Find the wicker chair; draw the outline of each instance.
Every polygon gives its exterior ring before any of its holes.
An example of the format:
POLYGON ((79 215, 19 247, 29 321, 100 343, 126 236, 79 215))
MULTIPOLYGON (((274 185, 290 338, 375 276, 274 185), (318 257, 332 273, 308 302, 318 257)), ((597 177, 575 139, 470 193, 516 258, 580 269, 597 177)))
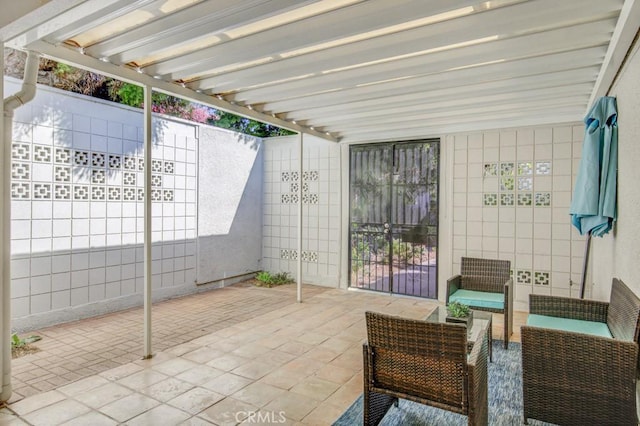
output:
POLYGON ((534 326, 521 327, 522 351, 524 422, 529 418, 565 425, 638 425, 636 407, 636 383, 638 371, 638 339, 640 335, 640 300, 621 280, 613 279, 610 303, 596 301, 537 295, 530 295, 530 314, 606 323, 613 338, 534 326))
POLYGON ((508 349, 509 338, 512 334, 513 326, 513 296, 514 291, 512 281, 510 277, 510 261, 506 260, 485 259, 461 257, 461 274, 454 276, 447 281, 446 303, 456 300, 468 305, 473 309, 499 313, 504 315, 504 348, 508 349), (479 298, 475 298, 474 295, 485 296, 495 296, 495 292, 503 295, 499 300, 484 304, 479 298), (466 293, 463 297, 461 293, 466 293))
POLYGON ((487 337, 479 338, 469 355, 467 351, 467 332, 465 326, 458 324, 439 323, 400 318, 372 312, 366 312, 368 342, 363 345, 364 361, 364 425, 377 425, 390 407, 400 398, 467 415, 469 425, 486 425, 488 421, 488 401, 487 362, 488 354, 487 337))

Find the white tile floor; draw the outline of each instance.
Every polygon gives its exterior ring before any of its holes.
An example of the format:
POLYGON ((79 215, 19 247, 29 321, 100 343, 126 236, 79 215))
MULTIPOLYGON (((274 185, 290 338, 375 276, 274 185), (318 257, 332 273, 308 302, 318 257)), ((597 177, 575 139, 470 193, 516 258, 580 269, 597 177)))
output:
MULTIPOLYGON (((264 424, 306 425, 329 425, 344 412, 362 391, 362 358, 361 345, 365 338, 364 311, 372 310, 416 318, 425 318, 436 305, 433 301, 328 289, 315 290, 302 304, 295 303, 295 287, 289 286, 277 289, 260 289, 261 292, 276 292, 291 301, 277 308, 180 344, 167 347, 148 360, 135 360, 45 392, 23 398, 0 409, 0 425, 211 425, 264 424)), ((237 291, 246 293, 247 303, 260 303, 253 288, 239 287, 237 291)), ((519 340, 518 329, 525 316, 519 313, 515 318, 516 332, 511 340, 519 340)), ((497 317, 494 321, 494 337, 501 337, 500 321, 497 317)), ((229 292, 219 291, 217 300, 223 304, 229 292)), ((105 321, 115 320, 110 316, 105 321)))

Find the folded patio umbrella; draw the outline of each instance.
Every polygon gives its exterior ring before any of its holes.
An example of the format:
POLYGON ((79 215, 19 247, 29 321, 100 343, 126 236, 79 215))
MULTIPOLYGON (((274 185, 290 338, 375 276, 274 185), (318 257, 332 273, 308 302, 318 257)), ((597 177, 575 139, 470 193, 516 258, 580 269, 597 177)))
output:
POLYGON ((616 211, 617 136, 617 118, 616 99, 612 97, 602 97, 594 105, 587 115, 584 121, 586 126, 581 159, 570 210, 572 224, 577 228, 582 235, 589 233, 594 236, 602 236, 610 231, 617 216, 616 211))
POLYGON ((593 106, 584 119, 585 125, 585 135, 582 150, 582 154, 570 209, 571 219, 572 224, 577 228, 581 235, 589 235, 587 241, 581 289, 581 298, 584 294, 584 286, 590 242, 590 236, 596 236, 601 237, 610 231, 617 217, 616 205, 617 155, 617 114, 616 99, 612 97, 601 97, 593 106))

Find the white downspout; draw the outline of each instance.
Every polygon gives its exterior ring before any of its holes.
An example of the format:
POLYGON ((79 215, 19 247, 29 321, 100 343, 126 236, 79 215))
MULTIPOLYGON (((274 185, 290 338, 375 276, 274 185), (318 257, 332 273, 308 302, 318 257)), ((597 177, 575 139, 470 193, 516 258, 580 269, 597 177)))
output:
POLYGON ((11 273, 10 269, 11 253, 11 183, 12 125, 14 110, 32 100, 35 96, 39 62, 39 54, 29 51, 27 57, 25 67, 23 83, 21 90, 5 99, 3 103, 3 136, 1 184, 2 202, 2 220, 1 239, 2 275, 0 279, 1 294, 2 298, 1 307, 1 351, 0 357, 2 368, 0 402, 7 402, 12 395, 11 376, 11 347, 10 343, 11 335, 11 273))

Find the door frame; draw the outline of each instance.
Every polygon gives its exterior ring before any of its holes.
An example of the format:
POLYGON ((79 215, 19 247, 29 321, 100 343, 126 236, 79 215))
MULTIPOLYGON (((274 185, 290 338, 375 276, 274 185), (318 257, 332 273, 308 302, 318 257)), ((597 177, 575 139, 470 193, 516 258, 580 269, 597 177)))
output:
MULTIPOLYGON (((345 285, 347 289, 362 291, 371 291, 384 294, 426 298, 433 300, 439 300, 440 289, 439 276, 441 271, 440 258, 440 244, 442 212, 441 164, 443 160, 443 147, 441 138, 427 138, 411 140, 346 145, 342 158, 348 169, 344 176, 347 190, 344 194, 343 202, 346 202, 345 217, 346 222, 345 227, 346 235, 344 247, 347 251, 346 256, 346 276, 345 285), (433 298, 425 296, 406 294, 393 291, 393 249, 391 243, 389 250, 389 263, 390 283, 388 291, 357 287, 351 285, 352 277, 352 222, 351 218, 352 198, 352 189, 351 184, 352 180, 351 155, 353 147, 373 147, 387 145, 391 145, 392 169, 389 185, 389 193, 393 192, 396 146, 433 143, 437 143, 437 163, 434 173, 437 178, 436 185, 436 197, 437 203, 435 243, 436 252, 435 257, 436 266, 434 274, 435 284, 435 294, 433 298)), ((389 205, 389 221, 391 221, 393 201, 390 196, 389 205)), ((391 224, 390 240, 393 241, 393 224, 391 224)))

